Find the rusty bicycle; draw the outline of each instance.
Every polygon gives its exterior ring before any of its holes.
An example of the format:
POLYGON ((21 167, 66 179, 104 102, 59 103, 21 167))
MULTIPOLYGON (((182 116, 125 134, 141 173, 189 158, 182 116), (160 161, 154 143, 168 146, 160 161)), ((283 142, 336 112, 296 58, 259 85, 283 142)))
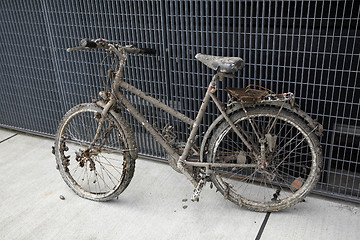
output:
POLYGON ((238 205, 257 211, 278 211, 294 205, 305 198, 315 186, 319 178, 322 164, 322 152, 318 137, 322 134, 322 125, 302 111, 294 102, 294 95, 289 93, 276 94, 267 89, 250 86, 246 88, 226 88, 229 98, 226 104, 222 103, 215 94, 218 81, 222 81, 226 78, 234 78, 234 74, 244 67, 244 61, 238 57, 223 57, 198 54, 194 57, 208 67, 214 70, 215 74, 210 81, 196 118, 192 119, 131 85, 124 80, 124 68, 129 54, 155 54, 155 50, 126 46, 103 39, 81 40, 81 46, 67 49, 69 51, 99 49, 105 50, 114 60, 108 72, 109 88, 99 93, 100 98, 92 102, 78 105, 70 109, 63 117, 57 129, 53 151, 56 157, 57 166, 65 182, 75 193, 84 198, 97 201, 105 201, 115 198, 127 188, 133 176, 138 152, 137 144, 132 130, 123 113, 127 111, 143 126, 164 149, 168 155, 168 162, 173 169, 185 175, 194 186, 193 201, 198 201, 201 190, 208 183, 213 186, 227 199, 238 205), (187 124, 191 130, 187 140, 183 142, 177 139, 172 126, 167 125, 161 130, 153 126, 136 108, 129 100, 124 92, 134 94, 187 124), (199 132, 199 128, 208 105, 211 101, 215 104, 220 114, 203 135, 201 145, 195 147, 195 140, 199 132))

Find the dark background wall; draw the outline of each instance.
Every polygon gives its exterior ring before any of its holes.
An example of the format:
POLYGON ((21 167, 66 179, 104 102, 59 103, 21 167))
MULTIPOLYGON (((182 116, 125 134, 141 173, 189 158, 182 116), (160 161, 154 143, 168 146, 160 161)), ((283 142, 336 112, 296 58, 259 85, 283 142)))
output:
MULTIPOLYGON (((89 102, 104 87, 101 78, 103 74, 99 67, 105 53, 94 51, 67 53, 64 49, 78 45, 81 38, 104 38, 126 44, 134 44, 141 47, 152 47, 158 50, 158 56, 130 56, 126 73, 127 81, 189 116, 194 118, 212 72, 194 59, 196 53, 243 57, 246 63, 245 69, 233 80, 227 80, 220 84, 220 89, 226 87, 244 87, 250 84, 261 85, 276 92, 294 92, 300 107, 324 125, 325 131, 322 140, 325 165, 321 181, 318 185, 317 192, 356 201, 360 200, 360 180, 359 151, 360 145, 359 98, 360 94, 359 67, 360 56, 359 1, 256 1, 252 0, 230 1, 102 1, 42 0, 26 1, 15 0, 0 2, 1 48, 0 52, 1 72, 0 91, 1 97, 0 122, 1 126, 53 137, 60 117, 73 105, 83 102, 89 102)), ((165 126, 167 119, 173 124, 180 140, 184 140, 188 131, 181 123, 133 96, 128 96, 135 102, 138 109, 154 114, 150 121, 157 124, 160 129, 165 126)), ((160 148, 131 117, 126 116, 134 128, 142 154, 162 158, 166 155, 160 148)), ((202 124, 201 131, 218 115, 213 105, 202 124)), ((226 101, 226 93, 218 90, 218 96, 226 101)))

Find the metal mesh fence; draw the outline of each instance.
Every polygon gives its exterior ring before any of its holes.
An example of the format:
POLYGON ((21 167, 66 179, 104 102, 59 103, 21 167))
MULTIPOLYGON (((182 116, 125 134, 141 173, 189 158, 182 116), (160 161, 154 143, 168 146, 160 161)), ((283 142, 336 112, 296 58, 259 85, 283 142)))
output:
MULTIPOLYGON (((141 47, 152 47, 158 49, 158 56, 130 56, 126 70, 126 80, 130 83, 194 119, 212 72, 194 59, 195 53, 242 57, 246 63, 245 69, 234 79, 220 83, 219 90, 228 87, 244 87, 250 84, 260 85, 278 92, 293 91, 301 108, 324 125, 325 133, 322 139, 324 158, 324 170, 316 191, 356 201, 360 200, 360 133, 359 110, 360 82, 358 77, 360 56, 359 1, 257 1, 253 0, 239 1, 144 1, 87 1, 53 0, 25 1, 16 0, 0 2, 1 52, 1 72, 0 91, 1 95, 0 122, 2 126, 15 128, 39 134, 54 135, 59 120, 67 110, 78 103, 89 102, 104 86, 101 80, 103 73, 98 66, 106 54, 96 51, 66 53, 65 48, 77 45, 82 38, 104 38, 126 44, 134 44, 141 47)), ((188 132, 186 126, 136 97, 128 95, 136 107, 161 129, 169 121, 175 128, 180 140, 184 141, 188 132)), ((136 134, 137 140, 143 154, 163 158, 167 156, 135 120, 127 116, 136 134)), ((219 113, 211 105, 199 132, 203 132, 219 113)), ((225 101, 227 97, 224 91, 218 91, 218 97, 225 101)))

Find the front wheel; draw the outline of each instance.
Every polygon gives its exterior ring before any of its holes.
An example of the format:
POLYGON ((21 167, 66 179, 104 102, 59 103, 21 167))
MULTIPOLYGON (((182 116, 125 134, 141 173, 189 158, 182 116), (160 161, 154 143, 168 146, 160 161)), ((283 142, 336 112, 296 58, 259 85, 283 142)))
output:
POLYGON ((102 115, 102 108, 93 103, 76 105, 66 113, 60 123, 56 134, 55 147, 55 154, 58 167, 62 177, 67 184, 75 193, 84 198, 97 201, 104 201, 109 200, 119 195, 128 185, 134 174, 135 160, 130 152, 133 145, 131 139, 128 138, 123 128, 114 116, 109 113, 105 116, 102 115))
POLYGON ((293 113, 283 110, 279 112, 279 108, 273 107, 257 107, 244 112, 238 112, 231 117, 232 121, 242 134, 253 147, 250 151, 226 121, 221 124, 214 133, 209 143, 207 158, 210 163, 222 163, 249 164, 253 167, 214 167, 210 178, 219 191, 229 200, 239 205, 257 211, 278 211, 294 205, 305 197, 314 187, 318 181, 322 160, 321 148, 317 137, 314 133, 317 129, 310 129, 304 121, 293 113))

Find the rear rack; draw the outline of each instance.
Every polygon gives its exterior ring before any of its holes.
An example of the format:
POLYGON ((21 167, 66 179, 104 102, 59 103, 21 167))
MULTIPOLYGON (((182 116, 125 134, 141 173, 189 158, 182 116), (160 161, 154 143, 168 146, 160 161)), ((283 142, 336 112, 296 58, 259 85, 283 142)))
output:
POLYGON ((277 102, 283 102, 288 101, 293 102, 294 98, 294 94, 290 92, 287 93, 277 94, 267 89, 258 89, 250 88, 249 86, 245 88, 225 88, 228 93, 231 101, 229 102, 233 102, 234 98, 238 100, 243 103, 256 104, 261 103, 272 102, 276 101, 277 102))

